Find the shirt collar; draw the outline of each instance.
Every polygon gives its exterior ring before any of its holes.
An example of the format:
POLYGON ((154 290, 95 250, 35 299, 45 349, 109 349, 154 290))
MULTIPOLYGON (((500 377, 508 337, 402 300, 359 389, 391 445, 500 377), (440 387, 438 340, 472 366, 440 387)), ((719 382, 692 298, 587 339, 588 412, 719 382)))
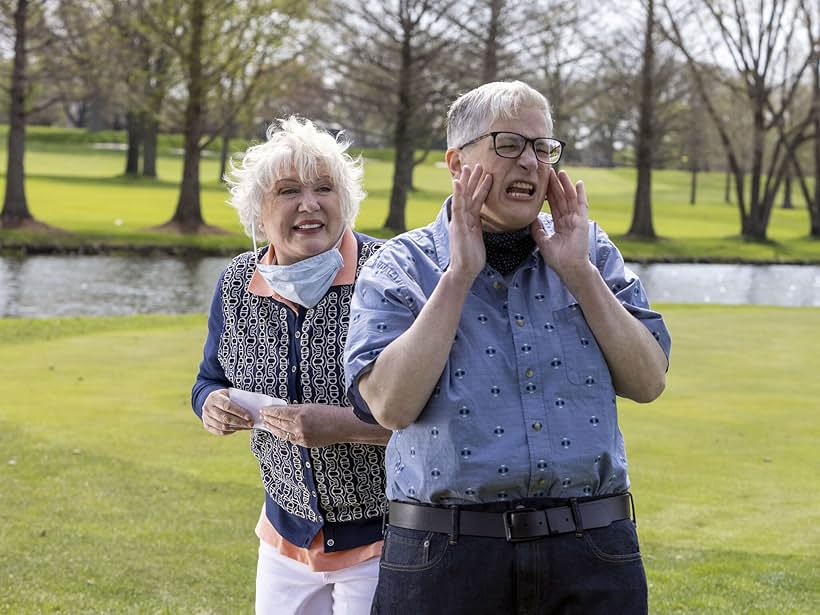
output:
MULTIPOLYGON (((350 227, 346 227, 342 235, 342 239, 339 248, 344 263, 342 268, 336 275, 331 286, 354 284, 358 253, 358 244, 355 236, 350 227)), ((290 301, 282 297, 271 288, 257 270, 255 269, 247 288, 247 292, 262 297, 270 297, 291 307, 294 311, 298 311, 298 306, 290 301)), ((275 254, 274 246, 269 245, 258 261, 263 264, 272 264, 275 254)))

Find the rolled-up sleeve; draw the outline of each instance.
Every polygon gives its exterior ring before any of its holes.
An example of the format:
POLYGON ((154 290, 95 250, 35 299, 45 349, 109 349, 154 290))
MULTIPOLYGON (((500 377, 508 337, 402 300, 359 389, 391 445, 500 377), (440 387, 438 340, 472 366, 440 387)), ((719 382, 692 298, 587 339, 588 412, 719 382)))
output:
POLYGON ((402 256, 399 245, 386 245, 363 266, 357 279, 351 305, 351 314, 345 350, 345 387, 357 417, 368 423, 376 423, 368 406, 358 390, 358 379, 372 368, 377 357, 389 344, 409 329, 427 299, 414 275, 416 270, 407 265, 415 262, 411 256, 402 256))
POLYGON ((671 337, 661 314, 651 309, 646 291, 638 276, 626 265, 620 252, 604 231, 596 226, 596 265, 605 281, 622 305, 650 331, 663 350, 668 360, 671 348, 671 337))

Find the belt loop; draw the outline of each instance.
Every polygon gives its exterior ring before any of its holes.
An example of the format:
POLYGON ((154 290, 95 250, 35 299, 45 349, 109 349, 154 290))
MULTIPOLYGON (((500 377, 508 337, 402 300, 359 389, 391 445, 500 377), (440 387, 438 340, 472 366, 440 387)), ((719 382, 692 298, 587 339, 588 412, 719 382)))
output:
POLYGON ((637 522, 635 508, 633 494, 632 496, 631 492, 626 492, 627 497, 628 496, 630 503, 632 521, 637 527, 637 522))
POLYGON ((569 498, 570 505, 576 529, 575 534, 578 538, 582 537, 584 529, 580 510, 578 504, 577 498, 569 498))
POLYGON ((389 501, 388 504, 387 508, 383 514, 382 517, 382 537, 384 537, 386 533, 386 529, 388 524, 389 508, 389 501))
POLYGON ((453 505, 450 507, 451 517, 451 531, 449 535, 449 545, 456 545, 460 530, 460 509, 457 505, 453 505))

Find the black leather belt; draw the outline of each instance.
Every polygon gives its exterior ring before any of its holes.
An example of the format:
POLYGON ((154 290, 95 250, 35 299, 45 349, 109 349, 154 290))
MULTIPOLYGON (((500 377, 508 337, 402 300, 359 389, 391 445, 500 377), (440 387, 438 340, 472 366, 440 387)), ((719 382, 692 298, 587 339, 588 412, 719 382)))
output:
POLYGON ((635 517, 631 494, 626 493, 599 499, 579 502, 543 509, 520 507, 501 512, 483 512, 464 510, 457 507, 439 507, 394 501, 389 502, 388 524, 402 528, 444 533, 454 536, 463 535, 502 538, 512 542, 609 526, 612 522, 635 517))

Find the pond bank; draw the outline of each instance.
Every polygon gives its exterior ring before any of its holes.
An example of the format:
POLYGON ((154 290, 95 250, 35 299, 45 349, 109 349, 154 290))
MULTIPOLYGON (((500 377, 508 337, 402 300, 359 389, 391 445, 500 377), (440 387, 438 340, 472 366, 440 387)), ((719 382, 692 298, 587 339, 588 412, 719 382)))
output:
MULTIPOLYGON (((70 235, 58 241, 48 242, 3 237, 0 233, 0 256, 122 256, 159 257, 163 256, 189 258, 232 256, 250 249, 250 242, 242 236, 229 237, 221 236, 217 242, 199 243, 208 240, 208 236, 192 236, 178 237, 179 244, 160 242, 126 242, 118 240, 94 240, 74 238, 70 235)), ((820 265, 820 256, 761 258, 751 258, 728 255, 722 256, 671 255, 646 257, 630 254, 628 250, 622 250, 627 261, 642 264, 695 264, 806 265, 820 265)), ((619 246, 619 237, 613 237, 614 242, 619 246)), ((374 234, 371 229, 366 229, 365 234, 374 234)))
MULTIPOLYGON (((0 256, 0 317, 106 316, 159 313, 206 313, 219 275, 232 256, 129 256, 107 255, 50 255, 0 256)), ((645 264, 628 261, 628 265, 640 276, 653 303, 750 304, 798 307, 820 307, 820 266, 681 263, 659 263, 645 264)))

